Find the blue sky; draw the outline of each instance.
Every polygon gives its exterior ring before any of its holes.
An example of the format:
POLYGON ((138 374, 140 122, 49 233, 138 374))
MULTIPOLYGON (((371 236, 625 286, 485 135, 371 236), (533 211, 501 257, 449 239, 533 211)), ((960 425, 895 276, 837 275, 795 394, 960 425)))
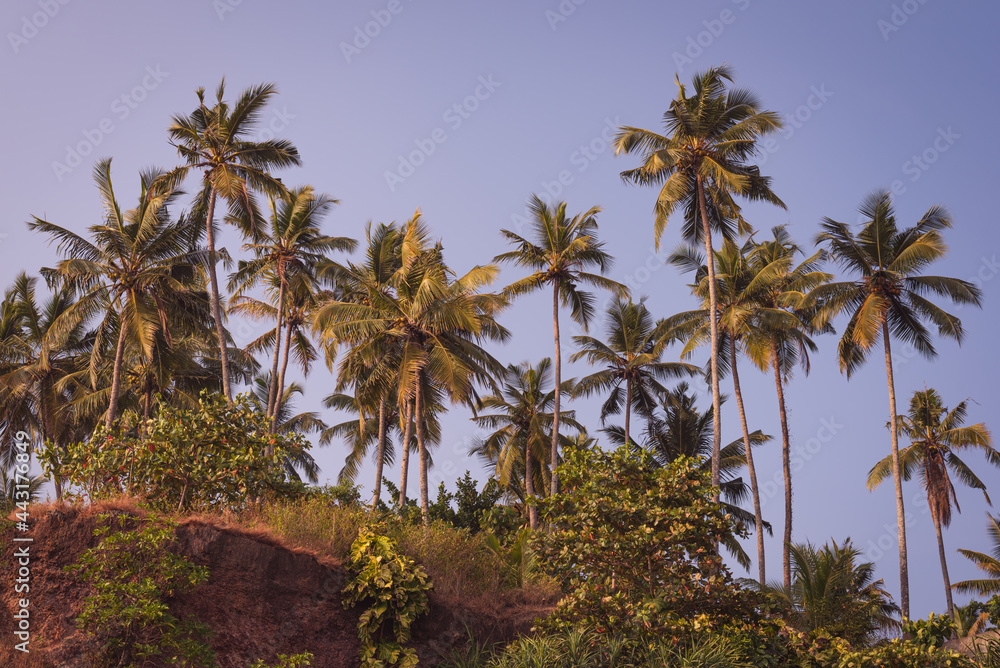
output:
MULTIPOLYGON (((287 185, 308 183, 342 201, 326 221, 330 233, 362 238, 366 221, 406 220, 419 206, 456 270, 485 262, 505 248, 497 230, 516 227, 530 193, 568 202, 571 212, 601 205, 600 233, 617 260, 611 276, 630 285, 660 317, 693 307, 684 280, 653 251, 653 190, 623 185, 618 175, 637 159, 613 156, 607 140, 619 124, 656 129, 676 89, 672 80, 723 62, 787 122, 759 160, 789 210, 749 206, 745 215, 758 230, 784 223, 807 249, 823 216, 853 222, 861 199, 874 188, 893 188, 900 223, 911 224, 932 204, 948 205, 956 225, 946 236, 952 252, 933 272, 976 281, 987 294, 983 310, 958 309, 969 336, 962 346, 941 340, 938 359, 929 362, 897 346, 896 382, 901 411, 914 390, 935 386, 949 406, 971 396, 970 421, 991 424, 998 409, 994 339, 998 240, 990 183, 999 142, 996 133, 975 134, 985 112, 996 108, 998 49, 993 31, 1000 13, 994 4, 921 0, 784 3, 732 0, 680 3, 587 0, 438 3, 404 0, 326 3, 187 0, 171 3, 10 0, 0 10, 4 91, 3 221, 0 225, 0 284, 56 261, 55 250, 23 225, 33 215, 82 231, 101 215, 90 172, 96 159, 110 155, 120 200, 130 207, 138 193, 137 170, 152 164, 169 167, 178 162, 165 134, 171 115, 193 110, 197 86, 212 90, 225 75, 231 95, 256 82, 275 81, 280 91, 261 128, 295 142, 305 164, 280 174, 287 185)), ((869 494, 864 485, 869 466, 888 453, 888 399, 880 353, 849 382, 836 369, 834 336, 821 337, 809 377, 798 371, 787 391, 794 451, 795 541, 851 537, 876 564, 890 591, 898 592, 892 484, 869 494)), ((903 488, 910 510, 911 599, 914 617, 945 608, 933 529, 916 480, 903 488)), ((503 318, 514 340, 493 352, 506 363, 551 356, 551 325, 545 296, 518 301, 503 318)), ((945 535, 953 581, 973 577, 976 571, 954 548, 987 549, 983 496, 959 488, 962 511, 945 535)), ((486 474, 465 452, 474 429, 463 409, 449 414, 433 480, 452 480, 469 468, 481 481, 486 474)), ((772 377, 744 369, 750 427, 780 434, 772 377)), ((767 520, 782 523, 778 442, 757 451, 767 520)), ((333 381, 320 366, 308 378, 302 407, 317 409, 333 381)), ((334 480, 346 452, 337 444, 316 452, 326 477, 334 480)), ((768 573, 780 578, 779 538, 768 539, 768 573)), ((734 401, 723 411, 726 442, 739 435, 734 401)), ((597 430, 596 401, 574 404, 584 422, 597 430)), ((263 326, 233 321, 231 329, 244 344, 263 326)), ((989 486, 1000 478, 979 456, 968 458, 989 486)), ((673 220, 662 237, 667 251, 680 240, 673 220)), ((238 256, 240 239, 228 232, 221 241, 238 256)), ((566 349, 573 327, 563 326, 566 349)))

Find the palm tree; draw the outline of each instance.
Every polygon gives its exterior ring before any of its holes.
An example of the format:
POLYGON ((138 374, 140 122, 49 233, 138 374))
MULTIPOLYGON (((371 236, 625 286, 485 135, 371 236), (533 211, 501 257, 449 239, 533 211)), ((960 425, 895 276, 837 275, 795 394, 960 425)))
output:
POLYGON ((978 579, 962 581, 951 586, 960 593, 971 593, 986 597, 1000 594, 1000 517, 989 516, 988 530, 989 536, 993 544, 990 554, 964 549, 958 549, 959 553, 969 559, 982 571, 986 577, 978 579))
POLYGON ((593 295, 578 288, 581 283, 608 290, 619 298, 628 297, 628 288, 601 275, 611 267, 614 259, 603 249, 604 243, 597 240, 597 215, 600 210, 597 206, 568 219, 565 202, 560 202, 553 210, 536 195, 532 195, 529 207, 533 219, 531 226, 534 238, 530 240, 508 230, 501 230, 502 235, 517 249, 496 256, 493 262, 511 262, 518 266, 533 270, 531 274, 509 285, 502 291, 502 295, 509 299, 541 289, 545 285, 551 285, 554 346, 554 393, 553 412, 554 418, 549 457, 552 474, 550 490, 552 494, 558 493, 558 480, 555 471, 558 461, 560 407, 562 391, 559 316, 560 304, 571 307, 571 318, 586 330, 593 315, 593 295), (596 274, 586 270, 597 268, 602 274, 596 274))
MULTIPOLYGON (((274 417, 277 424, 272 433, 324 433, 328 428, 325 422, 314 412, 294 413, 294 396, 305 394, 302 386, 297 383, 291 383, 283 392, 274 417)), ((318 483, 319 468, 312 456, 303 448, 297 448, 287 453, 282 463, 288 480, 301 481, 303 475, 311 483, 318 483)), ((266 375, 257 377, 254 381, 251 398, 261 412, 266 408, 266 403, 273 385, 268 377, 266 375)))
MULTIPOLYGON (((712 227, 728 238, 734 237, 734 221, 742 231, 750 231, 733 196, 765 201, 784 208, 783 202, 771 191, 769 178, 760 175, 759 168, 749 162, 758 152, 758 138, 782 128, 780 114, 761 110, 761 104, 753 93, 744 89, 726 88, 733 81, 731 68, 723 65, 695 75, 692 81, 694 92, 691 98, 675 76, 679 92, 664 115, 665 134, 627 126, 620 129, 614 140, 615 155, 641 153, 642 165, 621 174, 624 181, 640 185, 659 185, 660 189, 655 209, 654 237, 657 249, 668 219, 678 206, 684 210, 683 237, 691 243, 703 242, 706 257, 713 256, 712 227)), ((718 367, 719 341, 717 323, 718 306, 714 263, 708 263, 711 356, 710 363, 715 423, 713 433, 712 484, 718 488, 721 442, 721 416, 718 367)))
POLYGON ((348 354, 371 366, 391 345, 399 348, 397 404, 405 406, 412 397, 414 420, 420 467, 421 509, 425 526, 430 522, 427 482, 428 453, 424 414, 427 383, 439 384, 455 403, 473 400, 477 383, 495 386, 493 375, 503 368, 479 343, 488 340, 505 341, 510 333, 496 322, 495 317, 508 303, 502 296, 477 291, 495 280, 498 270, 495 265, 477 266, 461 277, 456 277, 443 261, 441 244, 430 245, 428 231, 418 214, 406 225, 401 242, 401 266, 388 283, 389 289, 372 295, 372 302, 368 304, 331 300, 318 310, 314 324, 327 340, 336 340, 352 346, 348 354))
MULTIPOLYGON (((954 608, 941 528, 950 526, 952 500, 956 510, 961 511, 948 469, 969 487, 983 491, 986 501, 990 503, 985 484, 980 480, 958 455, 956 451, 972 447, 982 449, 991 465, 1000 466, 1000 454, 991 446, 991 434, 983 422, 965 427, 961 426, 967 414, 967 401, 963 401, 950 411, 943 406, 941 398, 933 388, 915 392, 911 400, 908 415, 898 416, 897 423, 902 433, 911 439, 911 445, 901 450, 899 456, 904 480, 910 480, 914 469, 918 470, 928 498, 928 505, 936 533, 949 617, 954 617, 954 608)), ((888 456, 874 466, 868 475, 868 489, 873 490, 892 473, 892 458, 888 456)))
POLYGON ((657 406, 658 398, 667 391, 660 381, 698 373, 700 369, 692 364, 660 361, 670 339, 666 336, 667 324, 662 321, 656 323, 643 302, 616 300, 606 311, 607 328, 606 333, 607 343, 589 336, 575 336, 574 341, 580 349, 570 357, 571 363, 584 358, 592 365, 603 365, 602 369, 581 379, 576 385, 575 395, 582 396, 610 390, 609 397, 602 406, 601 415, 602 425, 609 414, 617 414, 625 409, 625 436, 630 442, 630 419, 633 409, 641 413, 649 413, 657 406))
MULTIPOLYGON (((555 427, 555 389, 548 387, 552 379, 551 359, 545 357, 533 366, 526 362, 516 365, 508 365, 503 376, 502 392, 483 398, 480 410, 488 412, 471 418, 480 427, 494 431, 474 445, 470 452, 483 458, 495 467, 495 476, 502 487, 509 487, 514 473, 523 468, 524 501, 528 511, 529 526, 533 529, 537 528, 537 509, 529 497, 545 495, 544 483, 548 445, 551 441, 550 431, 555 427)), ((583 427, 576 421, 574 411, 564 411, 558 424, 582 431, 583 427)))
POLYGON ((192 273, 186 250, 187 232, 183 223, 169 222, 168 207, 178 193, 156 186, 163 172, 152 170, 141 175, 141 194, 136 208, 123 212, 116 199, 111 180, 111 159, 103 159, 95 166, 94 175, 105 211, 105 222, 90 227, 92 242, 67 229, 36 217, 28 225, 29 229, 46 233, 68 257, 51 270, 43 270, 43 274, 61 279, 78 288, 78 300, 64 315, 70 326, 103 309, 106 314, 97 329, 97 339, 91 353, 90 372, 92 388, 97 391, 97 376, 105 341, 118 329, 105 424, 109 429, 117 416, 126 343, 130 339, 147 361, 152 358, 157 335, 162 334, 168 346, 172 344, 171 330, 176 322, 185 318, 198 293, 189 284, 192 273))
POLYGON ((251 226, 242 231, 252 237, 257 234, 258 218, 253 190, 260 191, 272 197, 282 197, 287 191, 280 181, 270 174, 269 170, 297 165, 301 162, 296 147, 286 140, 278 139, 256 141, 250 140, 267 102, 277 92, 273 84, 264 84, 251 87, 243 92, 232 107, 224 100, 225 80, 217 87, 215 104, 210 108, 206 106, 204 87, 196 90, 200 106, 188 116, 174 116, 168 131, 172 142, 185 164, 172 171, 168 178, 172 181, 182 179, 190 169, 204 170, 204 189, 199 199, 206 202, 205 225, 208 255, 206 262, 209 274, 212 311, 219 343, 223 390, 227 398, 232 401, 231 379, 216 267, 215 224, 214 213, 217 196, 228 201, 232 220, 251 226))
POLYGON ((936 325, 940 335, 952 338, 961 343, 964 333, 960 320, 932 303, 926 296, 939 295, 959 304, 981 305, 982 292, 969 282, 948 277, 919 275, 921 270, 946 254, 948 250, 940 231, 952 227, 951 215, 941 206, 932 206, 915 225, 901 230, 897 227, 890 193, 881 189, 866 197, 859 209, 865 222, 856 236, 847 224, 825 218, 816 242, 826 246, 831 258, 859 277, 855 280, 829 284, 815 292, 823 305, 817 315, 817 324, 823 325, 840 313, 847 312, 851 315, 839 343, 838 356, 840 368, 848 377, 864 363, 881 338, 884 351, 889 396, 892 469, 895 486, 900 568, 900 605, 904 619, 909 617, 909 595, 905 527, 894 380, 889 333, 910 344, 928 359, 936 355, 925 321, 936 325))
MULTIPOLYGON (((281 347, 281 333, 287 313, 286 302, 290 281, 298 280, 307 284, 312 281, 317 269, 327 260, 327 254, 334 251, 353 251, 357 241, 348 238, 323 235, 321 228, 321 219, 338 201, 316 192, 311 185, 289 191, 285 197, 269 199, 270 213, 267 230, 262 231, 260 237, 244 245, 243 249, 253 253, 254 259, 239 262, 237 271, 230 277, 229 286, 234 302, 246 291, 263 282, 277 284, 276 321, 272 367, 270 377, 272 383, 267 406, 267 415, 271 416, 275 411, 275 399, 279 394, 279 351, 281 347)), ((286 343, 286 364, 288 348, 286 343)))

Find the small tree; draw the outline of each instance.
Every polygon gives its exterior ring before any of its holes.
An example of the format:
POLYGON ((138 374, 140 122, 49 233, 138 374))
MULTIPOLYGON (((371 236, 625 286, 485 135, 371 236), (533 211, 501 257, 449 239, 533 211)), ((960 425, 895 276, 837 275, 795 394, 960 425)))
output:
POLYGON ((682 457, 664 468, 655 467, 648 453, 623 447, 611 452, 594 449, 568 451, 559 472, 564 491, 541 502, 543 517, 551 530, 536 534, 531 544, 545 570, 558 579, 567 593, 545 625, 553 629, 586 626, 601 632, 683 637, 695 627, 718 627, 735 618, 753 617, 754 595, 738 589, 714 546, 735 530, 733 520, 713 501, 709 473, 702 471, 697 460, 682 457))

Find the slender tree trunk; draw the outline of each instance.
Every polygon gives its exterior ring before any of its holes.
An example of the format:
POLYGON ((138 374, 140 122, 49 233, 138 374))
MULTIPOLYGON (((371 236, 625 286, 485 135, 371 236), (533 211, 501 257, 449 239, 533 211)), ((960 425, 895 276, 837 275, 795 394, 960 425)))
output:
POLYGON ((556 471, 558 464, 558 446, 560 423, 561 384, 561 353, 559 319, 559 285, 558 281, 553 284, 553 311, 554 345, 554 400, 553 427, 551 445, 551 457, 550 461, 551 473, 551 486, 550 491, 551 495, 557 494, 559 489, 558 478, 556 471))
POLYGON ((424 526, 430 527, 429 508, 427 466, 427 457, 424 422, 423 371, 417 371, 415 378, 415 422, 419 461, 420 493, 421 512, 424 526))
POLYGON ((286 287, 284 278, 282 278, 279 289, 278 310, 275 334, 275 340, 271 374, 270 378, 267 411, 268 418, 272 415, 275 402, 279 360, 280 342, 283 324, 283 311, 284 299, 286 287))
POLYGON ((292 330, 292 325, 290 323, 286 325, 284 347, 282 365, 280 370, 277 384, 273 410, 271 416, 271 432, 275 433, 277 426, 278 415, 282 406, 283 394, 285 387, 285 376, 289 360, 290 349, 292 330))
POLYGON ((405 506, 407 489, 409 458, 410 449, 409 447, 412 436, 413 414, 413 403, 408 397, 404 408, 405 418, 405 422, 403 430, 402 456, 401 463, 401 473, 398 504, 401 510, 405 506))
POLYGON ((735 337, 730 336, 730 360, 733 378, 734 389, 742 430, 753 501, 758 555, 758 561, 759 581, 762 586, 766 584, 764 532, 759 492, 749 433, 738 373, 735 337))
POLYGON ((125 320, 123 307, 122 317, 120 319, 120 330, 116 350, 109 407, 105 422, 105 427, 110 430, 116 415, 121 384, 121 370, 127 330, 125 320))
POLYGON ((144 398, 143 415, 143 421, 142 434, 145 435, 147 428, 147 424, 150 418, 151 410, 151 399, 152 389, 151 387, 147 387, 144 398))
POLYGON ((386 441, 387 399, 384 395, 380 400, 378 418, 378 438, 376 468, 376 475, 372 505, 372 511, 376 510, 380 500, 386 441))
POLYGON ((909 619, 908 561, 907 556, 905 516, 902 487, 902 479, 898 443, 898 433, 894 376, 892 364, 889 331, 887 323, 884 319, 882 325, 890 408, 891 456, 896 498, 896 504, 898 531, 900 580, 900 603, 901 617, 904 621, 909 619))
POLYGON ((708 272, 709 291, 711 351, 710 355, 711 383, 713 406, 713 432, 711 470, 711 482, 714 489, 713 500, 718 503, 720 494, 721 429, 721 399, 719 387, 718 362, 718 308, 713 249, 710 226, 707 211, 707 206, 702 178, 698 176, 696 180, 698 200, 702 223, 702 230, 706 253, 706 261, 708 272))
POLYGON ((625 419, 624 429, 625 427, 626 445, 630 447, 632 440, 630 434, 630 418, 632 398, 632 383, 629 378, 626 382, 626 394, 625 419))
MULTIPOLYGON (((532 470, 533 466, 533 459, 531 455, 530 442, 530 438, 525 441, 525 493, 526 497, 532 497, 535 495, 534 482, 532 470)), ((526 504, 528 513, 529 527, 534 531, 537 527, 537 509, 533 502, 526 498, 526 504)))
POLYGON ((949 618, 954 618, 954 607, 950 579, 947 565, 946 556, 940 520, 936 511, 933 507, 931 513, 936 533, 943 578, 945 588, 947 608, 949 618))
POLYGON ((790 589, 791 582, 790 548, 792 537, 792 487, 790 465, 790 443, 785 403, 776 336, 772 333, 771 340, 771 354, 777 392, 782 436, 782 467, 784 479, 785 497, 785 522, 784 526, 782 560, 783 570, 783 583, 786 589, 790 589))
POLYGON ((223 325, 220 297, 216 267, 217 263, 214 235, 213 223, 216 194, 214 187, 212 187, 206 220, 206 228, 208 249, 209 253, 208 266, 210 282, 210 292, 212 312, 219 344, 223 391, 229 403, 232 403, 232 394, 229 364, 225 329, 223 325))

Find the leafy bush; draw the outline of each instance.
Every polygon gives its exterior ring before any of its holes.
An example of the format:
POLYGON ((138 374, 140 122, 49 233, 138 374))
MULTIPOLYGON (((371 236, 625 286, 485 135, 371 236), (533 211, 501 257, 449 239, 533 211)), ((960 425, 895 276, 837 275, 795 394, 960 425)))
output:
POLYGON ((208 580, 208 570, 168 551, 168 546, 175 541, 174 522, 153 516, 144 521, 120 515, 104 514, 94 535, 102 538, 99 545, 86 551, 79 561, 65 570, 77 573, 93 587, 93 593, 86 599, 83 611, 77 620, 82 629, 100 644, 100 665, 143 666, 151 659, 179 666, 215 666, 214 652, 203 640, 210 632, 205 625, 192 619, 181 622, 168 612, 167 600, 208 580), (131 522, 141 522, 143 528, 133 531, 126 527, 131 522))
POLYGON ((97 428, 89 441, 71 445, 64 451, 49 447, 39 453, 39 460, 48 474, 58 473, 65 480, 86 490, 91 499, 132 494, 142 495, 151 506, 159 510, 197 508, 240 507, 249 500, 269 495, 287 495, 301 491, 301 485, 286 482, 283 464, 287 454, 309 447, 304 438, 296 433, 269 434, 269 419, 243 394, 230 405, 222 395, 202 392, 197 410, 184 410, 165 405, 156 418, 149 421, 143 434, 123 428, 105 429, 103 425, 97 428), (270 446, 274 454, 265 454, 270 446))
POLYGON ((545 626, 553 630, 587 626, 601 633, 621 632, 659 638, 684 638, 690 633, 718 627, 733 619, 754 617, 755 594, 738 590, 715 547, 735 524, 711 498, 711 485, 696 461, 683 458, 662 469, 654 467, 648 454, 623 447, 611 453, 598 450, 569 450, 558 474, 564 491, 539 503, 549 531, 536 533, 531 543, 543 568, 558 580, 567 594, 545 626))
POLYGON ((933 648, 942 647, 952 637, 955 627, 954 621, 946 616, 931 613, 927 620, 915 620, 906 622, 902 626, 902 633, 910 635, 909 642, 924 648, 933 648))
POLYGON ((362 604, 367 608, 360 616, 358 630, 361 643, 360 656, 362 666, 370 668, 411 668, 418 663, 415 651, 404 646, 410 639, 410 627, 417 617, 429 609, 428 596, 431 586, 424 571, 410 559, 399 554, 394 543, 388 537, 375 535, 369 528, 363 528, 352 546, 348 567, 351 577, 343 591, 345 609, 362 604))
POLYGON ((893 639, 870 648, 855 650, 846 640, 831 637, 823 632, 808 638, 805 634, 791 635, 790 642, 797 653, 797 665, 801 668, 976 668, 962 653, 935 647, 927 647, 898 639, 893 639))
POLYGON ((252 664, 249 668, 305 668, 311 665, 311 661, 314 657, 309 651, 295 655, 278 655, 278 663, 272 666, 268 666, 261 658, 252 664))

